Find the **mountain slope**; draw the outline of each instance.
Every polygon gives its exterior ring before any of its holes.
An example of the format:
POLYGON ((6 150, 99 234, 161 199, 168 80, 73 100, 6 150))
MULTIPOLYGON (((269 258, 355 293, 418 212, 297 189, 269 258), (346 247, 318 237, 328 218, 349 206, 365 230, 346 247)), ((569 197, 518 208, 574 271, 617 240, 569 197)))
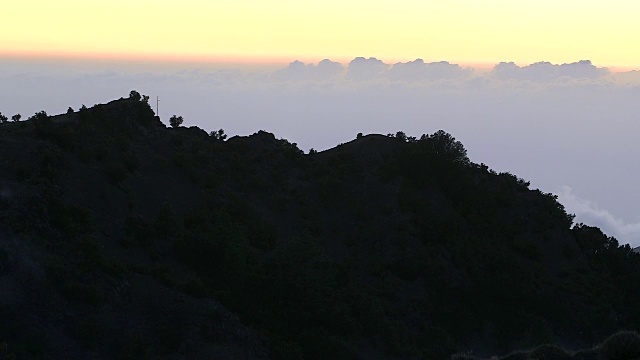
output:
POLYGON ((400 132, 394 136, 366 135, 321 153, 303 154, 296 145, 265 132, 223 141, 197 128, 164 128, 144 100, 134 97, 55 117, 40 114, 23 123, 0 124, 0 311, 7 320, 0 327, 0 342, 21 358, 170 358, 439 359, 466 350, 486 356, 551 342, 572 348, 587 347, 620 329, 638 329, 640 314, 635 305, 640 289, 640 256, 598 230, 581 224, 572 228, 572 219, 553 195, 530 189, 525 181, 507 173, 498 174, 468 160, 463 145, 443 131, 415 139, 400 132))

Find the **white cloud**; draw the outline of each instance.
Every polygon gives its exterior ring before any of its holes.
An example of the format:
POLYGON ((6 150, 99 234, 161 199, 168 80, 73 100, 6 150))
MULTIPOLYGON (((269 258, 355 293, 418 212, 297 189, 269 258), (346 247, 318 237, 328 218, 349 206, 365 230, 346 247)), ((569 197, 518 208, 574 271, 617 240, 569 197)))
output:
POLYGON ((559 65, 548 62, 538 62, 522 67, 517 65, 512 62, 502 62, 495 66, 492 72, 493 76, 499 79, 506 80, 512 79, 519 80, 525 80, 539 82, 552 82, 565 77, 573 79, 597 79, 609 75, 610 71, 606 68, 599 68, 595 66, 587 59, 572 63, 559 65))
POLYGON ((424 81, 444 79, 468 78, 473 72, 472 70, 463 68, 456 64, 452 64, 445 61, 426 63, 421 59, 417 59, 414 61, 394 64, 387 72, 389 79, 393 81, 419 82, 424 81))
POLYGON ((297 60, 291 63, 287 67, 275 71, 271 76, 272 79, 276 81, 291 81, 295 82, 302 81, 323 81, 334 80, 343 73, 344 69, 340 63, 332 61, 328 59, 324 59, 316 65, 314 64, 306 64, 297 60))
POLYGON ((563 186, 562 190, 558 195, 559 202, 564 205, 567 211, 576 215, 574 223, 583 223, 587 225, 599 227, 605 234, 615 237, 622 244, 629 243, 632 247, 636 247, 640 245, 640 223, 626 223, 621 219, 616 217, 608 211, 597 206, 597 205, 574 194, 572 188, 567 186, 563 186))
POLYGON ((390 66, 373 57, 367 59, 363 57, 357 57, 348 64, 348 71, 346 75, 348 80, 363 81, 382 78, 390 66))

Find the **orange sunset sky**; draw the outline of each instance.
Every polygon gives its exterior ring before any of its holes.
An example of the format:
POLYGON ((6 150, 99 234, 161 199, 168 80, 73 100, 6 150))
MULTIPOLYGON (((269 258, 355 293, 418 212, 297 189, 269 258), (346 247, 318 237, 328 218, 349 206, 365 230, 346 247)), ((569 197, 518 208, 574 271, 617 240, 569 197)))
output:
POLYGON ((562 63, 588 59, 597 65, 621 69, 640 69, 640 49, 637 45, 637 37, 640 33, 640 2, 633 0, 588 1, 562 0, 512 1, 500 0, 470 1, 461 0, 431 1, 420 0, 366 1, 325 0, 321 1, 261 0, 183 0, 179 1, 159 0, 22 0, 4 2, 1 6, 0 57, 59 57, 173 60, 260 62, 285 62, 293 60, 316 61, 326 58, 345 62, 357 56, 374 56, 387 62, 404 61, 422 58, 426 61, 445 60, 462 64, 494 64, 501 61, 513 61, 521 65, 542 61, 562 63))

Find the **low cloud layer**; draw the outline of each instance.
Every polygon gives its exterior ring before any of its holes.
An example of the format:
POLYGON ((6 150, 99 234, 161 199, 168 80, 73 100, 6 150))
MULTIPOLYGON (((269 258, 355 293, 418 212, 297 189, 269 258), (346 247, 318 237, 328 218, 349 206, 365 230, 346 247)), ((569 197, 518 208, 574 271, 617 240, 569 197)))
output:
POLYGON ((573 79, 596 79, 608 77, 612 73, 606 68, 597 67, 588 60, 565 64, 553 64, 549 62, 539 62, 524 66, 519 66, 512 62, 502 62, 498 64, 487 74, 474 73, 474 69, 443 61, 426 63, 421 58, 413 61, 388 64, 374 57, 367 58, 357 57, 345 65, 326 59, 317 64, 307 64, 296 60, 284 68, 276 71, 272 74, 271 78, 279 81, 324 81, 341 79, 355 81, 367 81, 384 80, 392 82, 402 82, 417 83, 437 80, 466 79, 481 77, 489 79, 527 81, 543 83, 566 81, 573 79))
POLYGON ((606 234, 614 237, 620 241, 622 239, 633 247, 640 247, 640 222, 636 223, 627 223, 621 219, 616 217, 607 210, 599 208, 598 206, 590 201, 577 196, 570 187, 564 186, 562 190, 558 195, 559 201, 565 206, 567 211, 576 215, 575 223, 582 223, 598 227, 606 234))
MULTIPOLYGON (((543 62, 526 66, 504 63, 483 71, 445 62, 427 62, 420 60, 390 64, 375 58, 357 58, 345 65, 325 59, 315 65, 296 61, 277 69, 257 70, 253 68, 190 66, 156 69, 144 66, 130 67, 100 64, 0 63, 0 111, 8 117, 19 112, 25 118, 42 109, 52 114, 65 112, 70 105, 74 109, 125 96, 133 89, 150 96, 155 111, 155 98, 159 96, 159 116, 166 122, 172 114, 183 115, 186 126, 196 125, 206 130, 223 128, 226 133, 245 135, 263 129, 298 143, 303 150, 322 150, 353 139, 357 133, 394 133, 399 130, 415 136, 444 129, 463 142, 473 161, 483 162, 498 171, 508 171, 531 181, 533 186, 549 192, 567 185, 583 197, 610 211, 614 219, 630 224, 638 221, 640 168, 631 165, 637 162, 640 122, 637 105, 640 101, 640 76, 635 72, 615 73, 585 61, 559 65, 543 62)), ((632 232, 615 232, 621 242, 633 241, 632 232)))
POLYGON ((367 59, 362 57, 357 57, 348 64, 348 70, 346 76, 348 80, 364 81, 371 80, 382 79, 391 66, 382 62, 382 61, 372 57, 367 59))
POLYGON ((521 67, 511 62, 504 62, 500 63, 494 67, 492 74, 496 78, 504 80, 525 80, 539 82, 548 82, 557 80, 562 78, 575 79, 597 79, 609 75, 610 71, 605 68, 599 68, 595 66, 588 60, 583 60, 577 62, 559 65, 546 62, 540 62, 521 67))
POLYGON ((434 80, 468 78, 473 74, 473 70, 469 68, 463 68, 456 64, 452 64, 445 61, 425 63, 421 58, 411 62, 394 64, 388 71, 388 78, 393 81, 397 81, 416 82, 434 80))
POLYGON ((344 71, 342 64, 326 59, 319 62, 317 65, 313 64, 306 64, 300 61, 295 61, 291 63, 285 68, 276 71, 271 75, 271 79, 278 81, 292 81, 296 82, 301 81, 327 81, 334 80, 343 75, 344 71))

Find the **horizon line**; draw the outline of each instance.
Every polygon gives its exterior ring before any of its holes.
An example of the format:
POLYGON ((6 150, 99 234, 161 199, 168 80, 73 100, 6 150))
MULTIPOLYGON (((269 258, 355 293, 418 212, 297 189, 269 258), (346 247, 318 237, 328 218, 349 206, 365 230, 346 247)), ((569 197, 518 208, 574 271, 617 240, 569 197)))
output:
MULTIPOLYGON (((560 65, 560 63, 554 63, 547 60, 542 60, 530 62, 524 62, 507 60, 495 61, 475 61, 437 60, 420 57, 410 59, 397 57, 386 60, 375 56, 336 56, 332 57, 322 56, 268 55, 232 55, 172 54, 156 53, 140 54, 106 53, 54 52, 6 52, 0 51, 0 60, 54 61, 105 62, 142 63, 173 64, 192 64, 227 65, 234 64, 248 66, 254 65, 259 66, 266 66, 287 65, 296 61, 300 61, 306 64, 316 64, 326 59, 346 65, 354 59, 360 57, 378 59, 389 65, 409 62, 421 59, 426 63, 445 61, 459 66, 482 70, 488 70, 503 62, 512 62, 521 67, 541 62, 549 62, 555 65, 560 65)), ((609 69, 612 73, 635 71, 640 71, 640 66, 622 65, 601 65, 591 62, 595 67, 609 69)), ((589 59, 578 59, 562 64, 568 64, 589 59)))

